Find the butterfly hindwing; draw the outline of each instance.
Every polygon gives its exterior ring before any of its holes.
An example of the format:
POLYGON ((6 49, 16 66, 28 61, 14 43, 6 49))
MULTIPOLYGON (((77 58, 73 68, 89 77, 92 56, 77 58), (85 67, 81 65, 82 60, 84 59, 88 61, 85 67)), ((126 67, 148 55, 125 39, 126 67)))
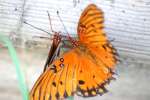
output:
MULTIPOLYGON (((78 48, 74 48, 74 49, 66 53, 61 57, 55 60, 51 65, 41 76, 38 80, 34 87, 31 92, 30 95, 32 99, 30 100, 49 100, 49 98, 51 98, 50 100, 55 100, 68 97, 73 95, 76 93, 80 93, 79 95, 86 97, 90 96, 94 96, 101 93, 98 92, 100 88, 101 90, 103 84, 110 78, 112 77, 112 73, 111 73, 106 69, 104 69, 108 71, 105 71, 100 67, 95 64, 94 63, 92 59, 91 61, 92 58, 85 56, 86 54, 78 48), (55 70, 50 68, 53 66, 55 66, 55 70), (63 59, 65 60, 60 60, 63 59), (36 99, 39 98, 41 99, 36 99)), ((102 91, 101 94, 104 92, 105 91, 102 91)))

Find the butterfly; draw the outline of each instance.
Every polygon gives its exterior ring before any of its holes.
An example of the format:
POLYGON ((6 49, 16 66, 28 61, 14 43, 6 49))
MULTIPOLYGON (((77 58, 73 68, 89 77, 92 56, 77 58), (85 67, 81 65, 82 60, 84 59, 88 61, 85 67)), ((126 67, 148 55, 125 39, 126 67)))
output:
POLYGON ((70 41, 73 45, 71 49, 67 51, 62 54, 58 54, 58 56, 56 57, 52 57, 56 54, 55 51, 57 51, 59 47, 58 46, 60 42, 59 42, 57 38, 55 43, 53 39, 53 43, 49 55, 49 60, 47 60, 45 71, 42 73, 34 85, 31 91, 29 96, 30 100, 55 100, 64 99, 68 97, 69 96, 73 96, 76 94, 80 96, 86 97, 90 97, 98 95, 101 95, 107 92, 105 85, 110 82, 111 79, 113 79, 114 70, 118 60, 117 57, 117 53, 116 49, 115 49, 107 38, 104 29, 104 15, 101 9, 100 9, 94 4, 89 4, 85 9, 81 15, 80 19, 79 20, 77 30, 78 36, 78 40, 74 41, 70 41))

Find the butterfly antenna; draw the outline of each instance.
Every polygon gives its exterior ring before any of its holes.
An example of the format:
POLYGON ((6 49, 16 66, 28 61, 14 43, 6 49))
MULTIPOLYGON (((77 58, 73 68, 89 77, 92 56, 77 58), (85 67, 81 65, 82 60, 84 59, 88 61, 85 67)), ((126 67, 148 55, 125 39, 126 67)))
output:
POLYGON ((49 20, 50 29, 53 33, 54 31, 52 27, 52 24, 50 15, 48 11, 47 12, 49 20))
POLYGON ((66 32, 68 36, 69 40, 73 41, 73 40, 69 34, 61 18, 59 14, 59 11, 57 11, 57 14, 64 28, 64 29, 66 32))
POLYGON ((46 31, 41 28, 35 26, 25 21, 24 22, 24 23, 38 30, 42 31, 51 35, 50 33, 46 31))

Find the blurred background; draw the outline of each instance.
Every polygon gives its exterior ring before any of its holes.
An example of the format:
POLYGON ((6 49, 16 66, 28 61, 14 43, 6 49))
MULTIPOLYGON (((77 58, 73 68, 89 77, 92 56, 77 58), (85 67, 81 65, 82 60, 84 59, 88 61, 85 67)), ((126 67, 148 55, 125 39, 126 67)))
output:
MULTIPOLYGON (((76 96, 74 100, 149 100, 150 96, 150 85, 149 87, 150 79, 150 40, 150 0, 43 0, 0 0, 0 39, 4 38, 1 35, 8 37, 14 46, 21 65, 21 70, 23 73, 28 90, 30 90, 38 77, 42 73, 45 62, 48 54, 49 48, 51 45, 51 40, 50 38, 52 33, 50 29, 47 11, 49 11, 52 20, 52 24, 53 30, 64 33, 65 34, 66 32, 61 22, 58 17, 56 12, 58 11, 61 18, 68 31, 72 36, 76 37, 77 33, 77 25, 80 15, 86 6, 91 3, 94 3, 100 8, 104 11, 105 17, 105 30, 109 39, 109 40, 113 40, 112 43, 118 51, 120 58, 123 61, 117 65, 117 81, 112 81, 108 88, 109 92, 106 94, 92 98, 83 98, 76 96), (43 31, 34 28, 28 25, 23 22, 27 22, 39 28, 45 30, 43 31), (39 38, 41 37, 48 37, 46 38, 39 38), (46 33, 49 32, 50 34, 46 33)), ((0 41, 0 100, 9 100, 11 97, 11 100, 22 100, 22 96, 20 90, 17 76, 15 66, 8 50, 6 43, 0 41)))

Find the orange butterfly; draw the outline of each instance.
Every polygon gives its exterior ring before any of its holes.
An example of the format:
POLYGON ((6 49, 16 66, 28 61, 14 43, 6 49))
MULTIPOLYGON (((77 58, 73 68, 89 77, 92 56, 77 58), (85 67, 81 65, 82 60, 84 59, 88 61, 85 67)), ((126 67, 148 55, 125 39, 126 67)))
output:
POLYGON ((80 18, 77 31, 78 31, 79 41, 76 41, 75 45, 76 46, 71 49, 55 59, 51 64, 49 62, 49 67, 42 74, 37 81, 32 89, 30 93, 30 100, 55 100, 67 98, 68 96, 72 96, 75 94, 85 97, 89 97, 98 95, 98 94, 102 95, 103 93, 107 92, 106 88, 104 87, 106 83, 110 83, 109 82, 113 77, 113 71, 117 62, 117 55, 116 51, 107 39, 103 28, 104 26, 103 21, 104 23, 104 18, 103 13, 96 5, 92 4, 90 4, 83 12, 80 18))

